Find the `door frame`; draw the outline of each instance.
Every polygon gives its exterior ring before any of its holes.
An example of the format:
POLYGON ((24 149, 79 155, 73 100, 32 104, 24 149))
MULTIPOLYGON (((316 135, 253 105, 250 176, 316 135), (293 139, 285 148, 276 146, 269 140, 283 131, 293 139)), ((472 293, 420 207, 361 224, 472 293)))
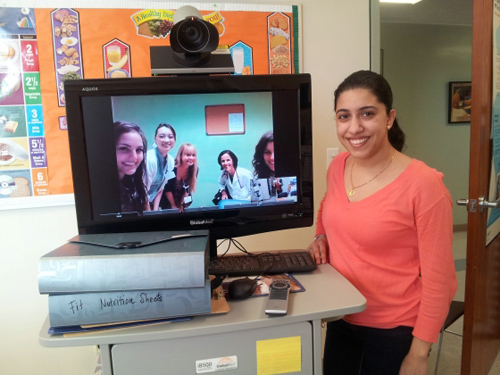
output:
MULTIPOLYGON (((494 315, 500 315, 500 306, 495 306, 494 300, 500 288, 489 284, 488 280, 495 280, 495 265, 492 261, 500 250, 500 237, 495 238, 490 245, 486 246, 487 212, 482 212, 478 205, 474 211, 469 203, 466 270, 465 304, 461 375, 487 375, 500 349, 500 330, 496 325, 494 315)), ((492 120, 492 80, 493 22, 493 0, 473 0, 473 9, 472 82, 473 106, 471 117, 470 163, 469 174, 469 201, 483 196, 488 198, 492 150, 490 137, 492 120)))

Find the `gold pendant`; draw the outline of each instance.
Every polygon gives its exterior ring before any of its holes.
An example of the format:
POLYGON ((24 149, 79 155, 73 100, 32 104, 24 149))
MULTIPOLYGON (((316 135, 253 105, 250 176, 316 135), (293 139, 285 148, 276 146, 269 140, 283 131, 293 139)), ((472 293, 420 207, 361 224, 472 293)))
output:
POLYGON ((353 196, 355 192, 354 193, 354 189, 350 189, 348 192, 348 196, 351 197, 353 196))

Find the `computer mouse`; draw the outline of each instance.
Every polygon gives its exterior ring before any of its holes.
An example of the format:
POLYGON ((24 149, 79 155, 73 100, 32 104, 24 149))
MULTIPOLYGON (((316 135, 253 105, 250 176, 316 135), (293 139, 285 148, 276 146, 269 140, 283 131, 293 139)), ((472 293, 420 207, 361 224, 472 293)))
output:
POLYGON ((254 292, 258 285, 257 280, 252 280, 247 277, 245 278, 233 280, 228 287, 228 294, 230 299, 237 300, 241 300, 249 298, 254 292))

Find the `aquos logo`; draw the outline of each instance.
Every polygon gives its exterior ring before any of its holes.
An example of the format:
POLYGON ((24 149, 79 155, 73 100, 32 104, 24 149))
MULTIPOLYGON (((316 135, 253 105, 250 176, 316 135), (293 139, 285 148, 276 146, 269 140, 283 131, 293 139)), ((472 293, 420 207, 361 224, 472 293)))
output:
POLYGON ((83 86, 82 91, 88 92, 95 91, 99 91, 98 87, 84 87, 83 86))

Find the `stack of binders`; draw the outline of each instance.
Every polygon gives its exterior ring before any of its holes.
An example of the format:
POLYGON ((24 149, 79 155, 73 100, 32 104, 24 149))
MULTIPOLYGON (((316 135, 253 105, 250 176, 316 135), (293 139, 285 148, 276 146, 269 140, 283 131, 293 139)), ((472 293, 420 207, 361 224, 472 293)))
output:
POLYGON ((209 239, 207 230, 181 232, 155 232, 87 235, 76 236, 66 244, 41 257, 39 263, 38 284, 40 294, 48 294, 50 327, 59 327, 102 324, 192 316, 211 313, 211 289, 208 274, 209 239))

